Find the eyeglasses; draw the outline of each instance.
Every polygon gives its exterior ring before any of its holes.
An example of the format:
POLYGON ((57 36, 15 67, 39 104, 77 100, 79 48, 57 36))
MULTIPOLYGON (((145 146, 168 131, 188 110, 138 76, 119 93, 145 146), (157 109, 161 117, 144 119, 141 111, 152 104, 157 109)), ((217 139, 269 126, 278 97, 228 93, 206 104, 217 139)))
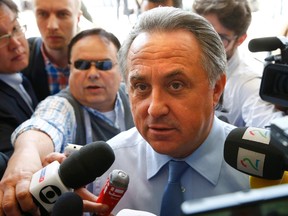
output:
POLYGON ((91 65, 94 65, 97 69, 105 71, 112 69, 113 65, 112 61, 110 60, 97 61, 87 60, 78 60, 74 62, 74 67, 77 69, 82 70, 86 70, 90 69, 91 65))
POLYGON ((7 34, 0 36, 0 48, 1 48, 8 45, 10 42, 10 40, 12 37, 17 38, 22 37, 26 31, 27 30, 27 26, 25 25, 21 26, 17 25, 18 26, 15 26, 10 34, 7 34))
POLYGON ((227 48, 233 40, 237 39, 238 36, 234 36, 234 37, 230 39, 226 36, 222 34, 218 34, 222 41, 224 48, 227 48))

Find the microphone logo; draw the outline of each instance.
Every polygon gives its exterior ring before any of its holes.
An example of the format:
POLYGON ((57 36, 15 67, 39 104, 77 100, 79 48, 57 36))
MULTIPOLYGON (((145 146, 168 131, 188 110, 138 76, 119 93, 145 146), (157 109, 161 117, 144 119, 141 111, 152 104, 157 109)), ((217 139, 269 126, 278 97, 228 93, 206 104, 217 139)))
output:
POLYGON ((269 130, 264 129, 260 128, 248 127, 243 135, 243 139, 246 140, 259 142, 263 144, 267 144, 268 145, 270 141, 270 134, 269 130))
POLYGON ((237 160, 237 169, 244 172, 249 174, 250 175, 263 176, 263 171, 265 158, 265 154, 259 153, 242 148, 239 148, 237 160))
POLYGON ((42 188, 39 193, 39 198, 40 196, 41 201, 45 202, 43 203, 51 204, 55 203, 62 193, 60 189, 57 187, 53 185, 47 185, 47 186, 42 188))
POLYGON ((261 161, 257 159, 255 162, 255 164, 253 164, 253 163, 250 159, 246 157, 246 159, 245 157, 242 161, 241 159, 241 164, 245 167, 247 168, 248 167, 248 163, 254 170, 258 171, 259 167, 259 162, 261 161))

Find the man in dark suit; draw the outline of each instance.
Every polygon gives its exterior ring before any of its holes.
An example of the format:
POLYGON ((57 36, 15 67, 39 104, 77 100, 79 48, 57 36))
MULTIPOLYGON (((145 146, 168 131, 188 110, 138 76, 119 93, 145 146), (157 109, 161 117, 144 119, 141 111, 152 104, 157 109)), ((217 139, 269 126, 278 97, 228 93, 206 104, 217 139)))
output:
POLYGON ((28 66, 29 52, 28 42, 25 37, 24 33, 26 29, 25 26, 21 26, 17 21, 18 11, 16 4, 10 0, 0 0, 0 79, 0 152, 4 153, 9 157, 13 151, 13 148, 10 139, 12 133, 18 125, 30 118, 37 104, 37 100, 31 85, 28 80, 19 73, 19 71, 28 66))

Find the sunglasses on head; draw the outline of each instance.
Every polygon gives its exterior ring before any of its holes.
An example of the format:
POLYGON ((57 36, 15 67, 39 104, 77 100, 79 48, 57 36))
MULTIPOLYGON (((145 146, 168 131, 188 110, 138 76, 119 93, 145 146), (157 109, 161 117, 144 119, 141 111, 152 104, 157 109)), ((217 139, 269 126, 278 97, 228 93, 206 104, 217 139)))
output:
POLYGON ((112 61, 110 60, 97 61, 87 60, 78 60, 74 62, 74 67, 77 69, 82 70, 86 70, 90 69, 91 65, 93 64, 97 69, 105 71, 108 70, 112 69, 113 65, 112 61))

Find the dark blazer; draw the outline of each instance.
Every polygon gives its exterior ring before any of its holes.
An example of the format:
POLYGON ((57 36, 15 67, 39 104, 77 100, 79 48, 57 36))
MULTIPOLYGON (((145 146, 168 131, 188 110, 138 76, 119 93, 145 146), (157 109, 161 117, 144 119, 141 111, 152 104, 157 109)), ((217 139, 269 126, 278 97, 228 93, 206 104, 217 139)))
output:
POLYGON ((29 66, 28 67, 21 71, 28 79, 32 85, 33 88, 35 92, 37 98, 39 102, 51 94, 50 93, 48 79, 46 68, 43 57, 41 51, 42 39, 39 37, 34 37, 28 39, 30 50, 29 66))
MULTIPOLYGON (((31 117, 32 112, 19 93, 7 84, 0 79, 0 102, 1 100, 0 107, 0 152, 4 153, 10 157, 13 151, 13 149, 10 138, 11 138, 11 135, 18 125, 19 125, 23 122, 31 117)), ((23 77, 23 85, 26 90, 32 99, 33 105, 34 110, 38 102, 34 92, 31 85, 27 79, 23 77)))

